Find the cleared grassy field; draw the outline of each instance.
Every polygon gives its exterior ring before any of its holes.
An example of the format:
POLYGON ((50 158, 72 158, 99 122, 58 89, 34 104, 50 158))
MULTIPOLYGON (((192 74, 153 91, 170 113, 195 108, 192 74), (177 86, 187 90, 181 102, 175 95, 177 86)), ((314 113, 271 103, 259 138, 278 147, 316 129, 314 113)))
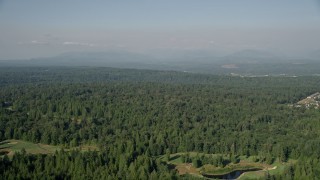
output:
MULTIPOLYGON (((58 151, 62 149, 62 148, 63 147, 44 144, 39 143, 37 144, 30 142, 19 140, 15 140, 11 139, 13 140, 7 140, 0 142, 0 155, 2 155, 6 154, 10 157, 11 156, 16 152, 18 152, 22 150, 23 149, 25 149, 26 152, 30 154, 52 154, 56 152, 54 151, 58 151)), ((95 146, 83 145, 85 146, 81 146, 68 149, 65 149, 66 151, 73 150, 77 149, 81 151, 97 150, 99 149, 95 146)))
MULTIPOLYGON (((187 153, 178 153, 170 155, 170 161, 165 161, 165 156, 160 157, 160 159, 168 164, 173 166, 177 170, 180 175, 184 175, 188 174, 197 177, 202 177, 201 172, 206 172, 216 174, 222 174, 230 172, 236 170, 242 170, 256 168, 263 169, 255 171, 248 172, 244 172, 238 179, 242 180, 249 179, 256 179, 265 177, 268 172, 271 175, 282 174, 286 166, 290 164, 295 163, 291 160, 287 163, 281 163, 277 162, 277 161, 270 165, 253 161, 253 157, 239 156, 240 162, 235 164, 231 163, 227 165, 223 168, 219 167, 216 167, 212 165, 206 164, 201 167, 197 168, 193 167, 192 163, 182 163, 181 155, 187 153)), ((222 154, 203 154, 206 156, 217 156, 219 155, 227 158, 227 156, 222 154)), ((202 155, 202 153, 189 152, 190 157, 193 157, 197 155, 202 155)))
POLYGON ((6 152, 7 154, 7 155, 11 156, 16 152, 18 152, 22 150, 23 149, 25 149, 27 153, 34 154, 50 154, 55 152, 56 151, 61 149, 60 147, 56 146, 49 145, 43 144, 35 144, 30 142, 18 140, 6 140, 1 142, 0 143, 0 152, 6 152))

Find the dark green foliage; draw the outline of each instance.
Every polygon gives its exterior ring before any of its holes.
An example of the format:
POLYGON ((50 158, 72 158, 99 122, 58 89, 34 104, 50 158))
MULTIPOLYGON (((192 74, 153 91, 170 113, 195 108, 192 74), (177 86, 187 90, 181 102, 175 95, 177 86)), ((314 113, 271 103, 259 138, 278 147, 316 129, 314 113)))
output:
MULTIPOLYGON (((199 152, 231 155, 228 160, 221 156, 208 157, 199 156, 195 159, 183 154, 183 161, 198 166, 209 164, 223 167, 227 161, 238 162, 238 155, 256 156, 258 161, 270 164, 276 160, 287 162, 289 158, 299 159, 297 164, 286 171, 286 177, 315 177, 319 175, 320 139, 320 131, 319 110, 289 107, 288 104, 293 103, 319 90, 320 77, 300 77, 294 78, 278 77, 245 78, 237 77, 201 75, 173 72, 134 70, 122 70, 107 68, 11 68, 0 69, 0 139, 19 139, 69 147, 74 147, 83 144, 97 144, 103 152, 83 163, 81 153, 73 152, 46 156, 40 161, 48 164, 48 177, 84 179, 102 177, 102 171, 107 170, 106 179, 123 179, 131 177, 145 179, 156 177, 160 179, 168 179, 175 175, 163 164, 154 159, 160 155, 166 154, 166 160, 170 159, 170 153, 185 152, 199 152), (67 158, 63 163, 78 164, 80 169, 64 169, 64 165, 48 158, 67 158), (81 159, 71 160, 73 154, 81 159), (3 102, 11 102, 5 106, 3 102), (93 168, 97 162, 97 167, 93 168)), ((23 174, 23 178, 31 178, 37 175, 36 164, 38 157, 20 154, 25 160, 21 161, 21 167, 15 164, 8 165, 8 160, 1 161, 9 168, 0 172, 3 177, 17 178, 23 174), (14 176, 13 172, 18 172, 17 167, 21 173, 14 176)))
POLYGON ((168 148, 166 151, 165 157, 165 161, 170 161, 170 150, 168 148))
POLYGON ((198 168, 202 166, 202 163, 200 159, 198 158, 200 157, 195 157, 197 158, 193 158, 192 163, 195 168, 198 168))
POLYGON ((235 164, 238 163, 239 163, 240 160, 237 156, 233 155, 232 155, 230 159, 231 162, 235 164))
POLYGON ((17 179, 21 178, 24 179, 33 179, 36 177, 45 177, 48 179, 119 179, 143 179, 149 179, 152 177, 157 179, 167 173, 170 179, 176 177, 175 173, 173 173, 165 166, 161 164, 157 164, 154 160, 146 156, 139 156, 133 161, 126 159, 122 160, 126 162, 121 162, 121 156, 119 162, 113 157, 109 157, 107 152, 85 152, 73 151, 69 152, 61 151, 53 155, 30 155, 23 153, 17 153, 13 156, 12 161, 9 161, 6 156, 0 161, 1 172, 0 179, 10 179, 10 177, 17 179))

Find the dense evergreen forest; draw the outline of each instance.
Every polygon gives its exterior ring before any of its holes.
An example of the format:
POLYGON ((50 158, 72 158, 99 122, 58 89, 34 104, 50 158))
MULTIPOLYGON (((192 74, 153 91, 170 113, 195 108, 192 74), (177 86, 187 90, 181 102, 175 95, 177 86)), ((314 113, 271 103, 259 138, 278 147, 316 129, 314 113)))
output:
POLYGON ((17 139, 39 143, 57 145, 67 148, 86 144, 97 145, 100 150, 87 152, 73 151, 59 151, 51 155, 40 154, 34 155, 25 152, 15 153, 10 160, 6 154, 0 161, 0 179, 37 179, 42 176, 51 179, 171 179, 188 178, 179 176, 176 171, 160 161, 158 157, 167 153, 190 152, 199 152, 209 154, 221 154, 259 156, 259 161, 270 164, 276 160, 284 162, 294 158, 295 162, 285 174, 267 178, 282 179, 316 179, 320 177, 320 109, 295 108, 288 106, 320 90, 320 77, 240 77, 194 74, 170 71, 160 71, 102 68, 88 68, 84 67, 74 68, 31 68, 14 68, 0 68, 0 140, 17 139))

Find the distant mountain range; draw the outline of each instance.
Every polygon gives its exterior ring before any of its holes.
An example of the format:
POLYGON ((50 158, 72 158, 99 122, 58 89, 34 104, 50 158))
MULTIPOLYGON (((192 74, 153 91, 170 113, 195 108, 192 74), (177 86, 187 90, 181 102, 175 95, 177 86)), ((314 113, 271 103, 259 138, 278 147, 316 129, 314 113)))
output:
POLYGON ((72 52, 64 53, 54 57, 40 58, 36 58, 25 60, 12 60, 0 61, 0 66, 97 66, 121 68, 147 69, 164 70, 171 70, 193 72, 200 73, 223 74, 292 74, 320 74, 320 58, 318 61, 316 57, 320 57, 320 50, 310 53, 310 57, 306 58, 291 59, 280 55, 265 51, 248 49, 223 56, 215 56, 215 54, 207 51, 178 51, 164 52, 156 54, 145 54, 122 51, 92 52, 72 52))
POLYGON ((253 60, 257 61, 261 61, 262 60, 267 62, 268 61, 275 59, 283 59, 286 57, 281 57, 270 52, 258 50, 254 50, 248 49, 249 50, 244 50, 236 52, 226 56, 224 57, 230 59, 231 61, 236 59, 239 60, 239 59, 251 61, 253 60))

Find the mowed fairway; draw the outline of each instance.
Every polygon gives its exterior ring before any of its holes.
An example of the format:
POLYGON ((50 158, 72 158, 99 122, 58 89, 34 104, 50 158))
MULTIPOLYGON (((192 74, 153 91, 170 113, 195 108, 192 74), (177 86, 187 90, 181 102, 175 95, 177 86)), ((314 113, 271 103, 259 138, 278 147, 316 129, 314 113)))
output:
POLYGON ((0 142, 0 152, 3 152, 0 154, 8 154, 6 155, 11 156, 16 152, 18 152, 22 150, 23 149, 25 149, 27 153, 34 154, 49 154, 53 153, 57 150, 60 150, 61 148, 57 146, 48 145, 42 144, 35 144, 30 142, 19 140, 7 140, 0 142))
MULTIPOLYGON (((182 176, 189 175, 196 177, 204 178, 201 172, 205 172, 208 174, 215 174, 217 175, 222 174, 226 174, 235 170, 241 170, 257 168, 262 170, 260 170, 245 172, 236 179, 240 179, 238 180, 255 179, 264 178, 268 172, 271 175, 276 175, 283 174, 285 170, 285 167, 291 164, 293 164, 296 162, 294 160, 290 160, 285 163, 281 163, 276 161, 272 164, 267 164, 258 162, 254 162, 251 157, 239 156, 240 161, 235 164, 231 162, 227 164, 223 168, 219 167, 215 167, 214 165, 209 164, 205 164, 198 168, 194 167, 192 163, 184 163, 181 158, 181 155, 186 154, 184 153, 170 154, 170 160, 168 161, 164 160, 165 155, 159 158, 168 164, 172 168, 177 170, 178 174, 182 176)), ((200 153, 193 152, 189 152, 190 157, 194 157, 200 153)), ((227 155, 219 154, 210 154, 212 156, 216 156, 221 155, 225 158, 227 158, 227 155)), ((208 156, 209 154, 205 154, 203 155, 208 156)))

